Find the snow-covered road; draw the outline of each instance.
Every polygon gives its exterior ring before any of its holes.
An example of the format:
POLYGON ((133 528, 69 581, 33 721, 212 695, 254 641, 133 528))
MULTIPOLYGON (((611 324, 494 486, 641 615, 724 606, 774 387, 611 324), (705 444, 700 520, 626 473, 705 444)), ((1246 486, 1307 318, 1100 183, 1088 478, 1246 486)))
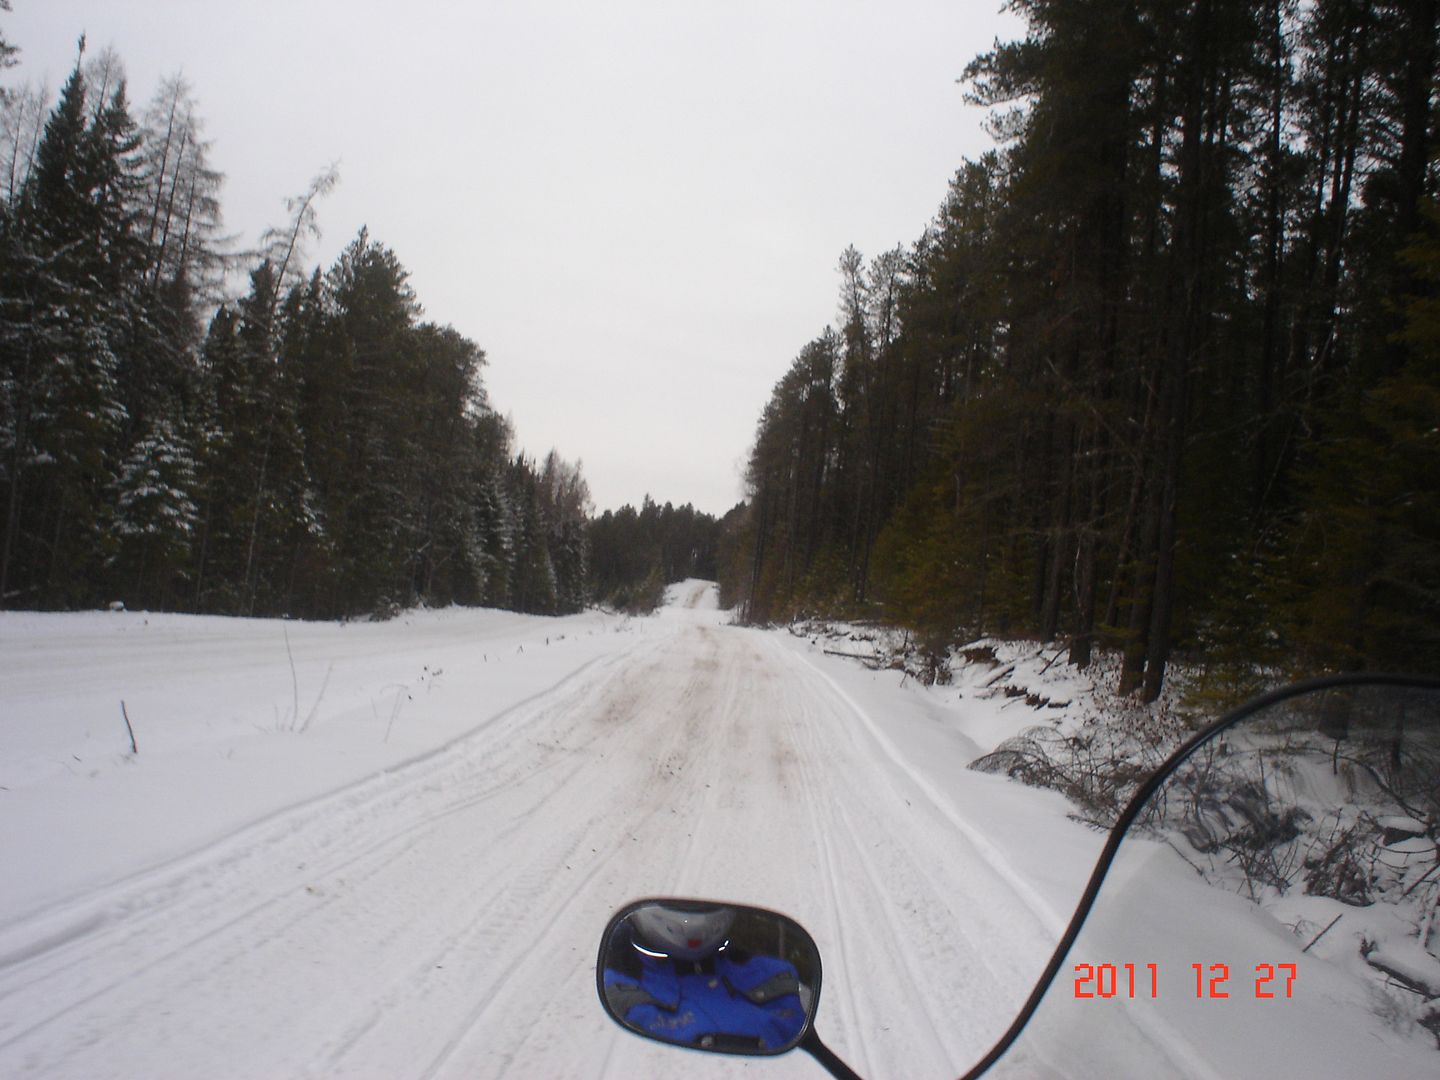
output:
POLYGON ((954 791, 936 778, 938 753, 913 761, 858 700, 796 647, 775 635, 728 626, 698 585, 640 634, 611 634, 604 648, 539 694, 488 717, 437 750, 264 817, 150 870, 94 885, 25 913, 0 912, 0 1076, 275 1077, 722 1076, 819 1077, 820 1067, 802 1055, 751 1064, 654 1046, 618 1030, 601 1013, 594 992, 595 949, 609 913, 631 898, 657 894, 715 897, 772 906, 801 920, 818 940, 826 966, 819 1030, 841 1055, 867 1076, 952 1077, 980 1056, 1013 1017, 1056 938, 1057 915, 987 840, 975 806, 996 812, 992 796, 966 804, 965 784, 996 786, 994 777, 954 775, 954 791))

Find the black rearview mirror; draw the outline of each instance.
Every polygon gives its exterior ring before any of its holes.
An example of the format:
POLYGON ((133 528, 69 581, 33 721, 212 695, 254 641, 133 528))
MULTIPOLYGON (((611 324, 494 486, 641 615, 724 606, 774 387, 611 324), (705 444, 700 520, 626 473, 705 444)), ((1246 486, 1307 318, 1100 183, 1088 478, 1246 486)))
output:
POLYGON ((777 1055, 800 1045, 809 1029, 820 996, 821 966, 817 947, 808 932, 788 917, 765 909, 706 901, 671 899, 648 899, 629 904, 614 916, 603 934, 597 965, 597 987, 602 1004, 616 1022, 633 1033, 673 1045, 729 1054, 777 1055))

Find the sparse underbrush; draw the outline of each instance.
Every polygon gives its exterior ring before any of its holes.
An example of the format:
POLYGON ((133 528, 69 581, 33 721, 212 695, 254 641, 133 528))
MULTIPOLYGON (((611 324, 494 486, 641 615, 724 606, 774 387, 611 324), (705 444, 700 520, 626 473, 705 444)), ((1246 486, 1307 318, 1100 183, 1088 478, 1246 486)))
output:
POLYGON ((664 602, 666 583, 659 571, 653 571, 639 583, 620 586, 608 597, 602 606, 620 613, 636 616, 653 614, 664 602))
MULTIPOLYGON (((1098 827, 1110 828, 1138 788, 1196 728, 1168 695, 1150 706, 1114 694, 1092 684, 1083 700, 1065 702, 1066 712, 1049 722, 1028 726, 970 765, 980 771, 1003 774, 1030 785, 1057 789, 1074 804, 1076 817, 1098 827)), ((1024 696, 1026 703, 1037 708, 1043 695, 1009 683, 1001 692, 1011 696, 1024 696)), ((1106 681, 1103 674, 1095 673, 1094 684, 1106 681)))

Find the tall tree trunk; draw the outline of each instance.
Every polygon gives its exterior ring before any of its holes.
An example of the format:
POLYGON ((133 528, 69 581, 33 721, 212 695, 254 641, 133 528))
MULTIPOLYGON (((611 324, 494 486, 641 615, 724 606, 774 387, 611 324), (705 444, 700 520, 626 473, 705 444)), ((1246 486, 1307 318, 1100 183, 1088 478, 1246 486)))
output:
POLYGON ((1183 464, 1183 449, 1186 436, 1187 377, 1184 371, 1176 371, 1169 389, 1171 402, 1163 429, 1165 453, 1162 477, 1160 481, 1159 531, 1157 536, 1153 583, 1150 595, 1150 621, 1146 643, 1142 699, 1148 702, 1156 700, 1160 695, 1171 648, 1171 628, 1174 606, 1175 572, 1180 477, 1183 464))
POLYGON ((1064 591, 1064 567, 1070 552, 1075 447, 1074 442, 1074 425, 1063 417, 1059 422, 1054 457, 1055 476, 1048 534, 1049 547, 1040 617, 1040 638, 1045 641, 1053 641, 1058 634, 1061 604, 1064 591))
MULTIPOLYGON (((1408 0, 1406 11, 1408 25, 1405 29, 1406 55, 1399 87, 1401 114, 1400 146, 1396 170, 1398 184, 1396 224, 1399 241, 1403 243, 1423 228, 1422 203, 1425 193, 1427 167, 1431 157, 1432 100, 1434 96, 1440 33, 1440 0, 1408 0)), ((1396 269, 1390 300, 1395 310, 1403 311, 1409 297, 1420 292, 1414 271, 1407 263, 1400 262, 1396 269)), ((1387 347, 1387 375, 1393 375, 1401 369, 1409 355, 1405 343, 1393 336, 1387 347)))
POLYGON ((1148 651, 1148 637, 1152 624, 1152 613, 1158 558, 1157 552, 1163 503, 1160 483, 1142 463, 1137 478, 1137 493, 1143 493, 1143 513, 1133 563, 1127 622, 1118 692, 1124 696, 1142 685, 1148 651))
POLYGON ((10 480, 6 503, 3 544, 0 548, 0 609, 7 609, 22 512, 27 448, 30 437, 29 427, 31 388, 31 350, 28 340, 23 350, 24 356, 16 383, 16 412, 9 475, 10 480))
POLYGON ((1279 337, 1281 293, 1281 254, 1284 248, 1284 221, 1282 213, 1283 167, 1283 103, 1288 78, 1281 3, 1273 1, 1269 12, 1270 86, 1269 122, 1265 171, 1264 268, 1261 278, 1263 308, 1259 362, 1256 378, 1256 441, 1252 459, 1251 528, 1260 528, 1278 464, 1276 401, 1280 378, 1277 370, 1280 358, 1279 337))
POLYGON ((256 566, 256 550, 260 528, 260 521, 264 501, 267 496, 266 486, 270 447, 271 429, 267 426, 262 452, 256 489, 254 510, 252 515, 247 543, 246 561, 242 580, 244 585, 246 598, 244 614, 250 616, 254 614, 255 595, 258 589, 258 570, 256 566))

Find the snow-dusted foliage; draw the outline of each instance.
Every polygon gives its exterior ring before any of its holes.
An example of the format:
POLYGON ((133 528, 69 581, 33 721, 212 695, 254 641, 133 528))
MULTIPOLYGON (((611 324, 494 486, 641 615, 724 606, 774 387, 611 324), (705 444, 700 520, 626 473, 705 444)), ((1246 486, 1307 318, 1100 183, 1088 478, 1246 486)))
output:
POLYGON ((236 262, 221 234, 220 185, 191 88, 178 76, 164 80, 138 122, 130 115, 123 64, 112 50, 87 58, 83 53, 52 110, 38 91, 5 97, 0 132, 0 606, 75 607, 122 601, 130 606, 246 614, 338 615, 389 614, 417 604, 488 603, 550 614, 579 610, 588 601, 587 493, 580 470, 551 453, 543 468, 513 451, 508 424, 491 408, 482 383, 483 350, 450 327, 427 323, 398 256, 362 229, 327 272, 304 270, 306 242, 318 236, 318 202, 339 180, 334 167, 325 169, 288 205, 286 223, 266 233, 245 295, 227 300, 221 290, 236 262))
POLYGON ((117 482, 117 511, 115 527, 120 536, 128 539, 145 538, 168 544, 183 545, 194 532, 198 518, 198 510, 194 498, 196 475, 193 453, 188 443, 175 432, 168 420, 161 419, 138 441, 122 464, 117 482))

